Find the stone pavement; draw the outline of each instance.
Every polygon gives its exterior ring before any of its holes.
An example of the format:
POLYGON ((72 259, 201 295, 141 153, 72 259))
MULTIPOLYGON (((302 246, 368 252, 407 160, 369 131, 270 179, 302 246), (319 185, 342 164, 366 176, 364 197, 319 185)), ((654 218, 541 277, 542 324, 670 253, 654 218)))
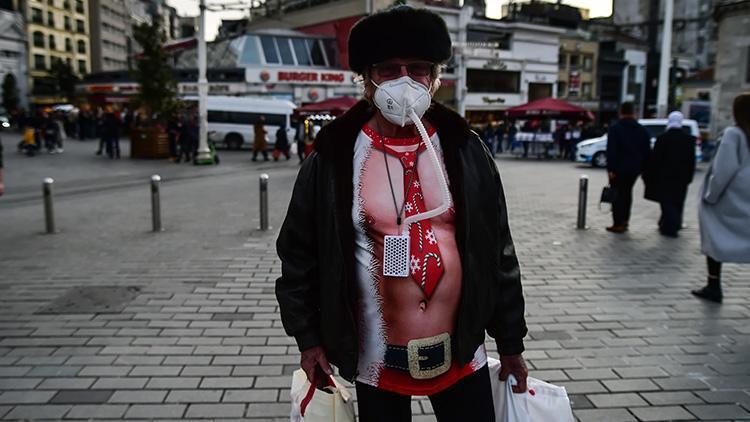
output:
MULTIPOLYGON (((42 208, 32 195, 38 184, 17 200, 0 199, 0 419, 67 420, 142 420, 165 419, 288 420, 291 372, 297 368, 299 356, 293 341, 285 336, 279 320, 273 284, 280 271, 273 245, 297 169, 295 163, 250 164, 246 153, 224 153, 228 166, 188 168, 163 184, 164 233, 151 233, 147 185, 125 180, 61 194, 56 203, 60 233, 44 236, 42 208), (134 298, 128 302, 113 300, 108 310, 69 306, 58 298, 78 287, 118 287, 130 287, 134 298), (257 232, 257 178, 261 168, 271 175, 271 232, 257 232), (50 305, 59 305, 58 313, 48 313, 50 305)), ((577 177, 581 172, 591 175, 590 201, 595 201, 605 177, 603 172, 566 163, 499 158, 514 236, 522 266, 529 327, 526 357, 533 376, 567 387, 580 421, 750 420, 750 284, 750 267, 734 265, 725 266, 726 301, 722 306, 696 301, 688 292, 705 280, 704 258, 699 253, 695 194, 703 173, 697 175, 686 210, 687 228, 680 239, 661 238, 655 230, 658 205, 637 198, 631 233, 616 236, 603 230, 610 217, 589 203, 589 231, 575 231, 577 177)), ((124 162, 118 163, 126 178, 173 170, 164 162, 124 162)), ((415 420, 434 420, 428 400, 414 398, 415 420)), ((5 153, 9 172, 38 163, 20 156, 5 153)), ((86 170, 88 157, 69 159, 86 170)), ((85 180, 85 173, 70 179, 85 180)))

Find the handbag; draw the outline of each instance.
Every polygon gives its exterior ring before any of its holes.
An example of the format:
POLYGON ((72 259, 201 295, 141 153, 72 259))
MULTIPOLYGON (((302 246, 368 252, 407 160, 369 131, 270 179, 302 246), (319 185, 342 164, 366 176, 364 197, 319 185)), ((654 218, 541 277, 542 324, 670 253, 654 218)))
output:
POLYGON ((495 411, 495 422, 574 422, 573 416, 569 398, 564 387, 556 386, 531 377, 527 377, 527 392, 517 394, 512 392, 512 386, 516 385, 516 380, 511 374, 505 382, 498 380, 501 367, 500 361, 489 357, 488 361, 495 411))
POLYGON ((311 383, 302 369, 298 369, 293 374, 292 384, 290 393, 292 407, 290 417, 291 422, 355 422, 355 417, 353 397, 345 387, 337 382, 331 375, 327 377, 326 386, 323 390, 317 389, 315 383, 311 383))
POLYGON ((608 203, 612 204, 616 201, 617 195, 617 191, 610 185, 606 185, 608 186, 603 187, 601 194, 600 200, 600 204, 603 203, 608 203))

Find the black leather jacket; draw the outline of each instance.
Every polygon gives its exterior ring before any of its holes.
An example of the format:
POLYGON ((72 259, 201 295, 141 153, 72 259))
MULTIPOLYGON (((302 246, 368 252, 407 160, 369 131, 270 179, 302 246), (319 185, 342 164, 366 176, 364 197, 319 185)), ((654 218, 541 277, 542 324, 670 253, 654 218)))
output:
MULTIPOLYGON (((343 378, 353 380, 356 376, 359 343, 356 320, 356 287, 354 255, 354 227, 352 217, 353 193, 353 154, 355 141, 361 128, 374 114, 366 101, 361 101, 346 113, 323 128, 316 139, 315 151, 304 163, 297 178, 287 214, 277 241, 277 250, 282 262, 282 276, 276 281, 276 293, 286 333, 295 337, 300 350, 322 345, 329 361, 338 367, 343 378)), ((501 355, 513 355, 523 352, 523 338, 527 333, 519 268, 508 224, 504 193, 496 166, 483 143, 460 116, 435 102, 424 116, 438 131, 456 213, 456 238, 463 269, 461 297, 454 335, 456 343, 454 354, 462 365, 471 361, 475 350, 484 342, 485 332, 496 339, 501 355)))

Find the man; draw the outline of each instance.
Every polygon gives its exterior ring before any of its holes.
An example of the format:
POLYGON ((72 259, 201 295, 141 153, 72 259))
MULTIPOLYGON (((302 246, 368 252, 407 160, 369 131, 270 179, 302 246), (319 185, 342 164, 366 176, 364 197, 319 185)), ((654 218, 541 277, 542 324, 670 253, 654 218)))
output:
POLYGON ((365 98, 321 130, 315 142, 315 152, 303 162, 276 246, 282 262, 282 276, 277 280, 276 292, 286 333, 294 337, 301 352, 301 366, 313 384, 332 372, 329 362, 337 366, 342 377, 356 383, 360 422, 411 420, 411 395, 428 395, 439 421, 495 421, 484 343, 485 331, 496 340, 502 363, 501 380, 513 374, 519 383, 514 392, 525 392, 527 372, 522 355, 526 328, 519 268, 507 220, 507 210, 499 174, 491 154, 461 116, 429 99, 439 87, 439 70, 451 55, 451 41, 443 20, 432 12, 400 6, 361 19, 353 28, 348 41, 350 69, 362 76, 365 98), (403 269, 401 274, 390 273, 394 265, 403 269), (437 213, 428 218, 423 215, 429 210, 437 213))
POLYGON ((257 156, 258 152, 263 153, 264 161, 268 161, 268 157, 266 137, 267 133, 264 126, 265 120, 265 116, 260 116, 260 117, 254 126, 254 133, 253 154, 252 161, 257 161, 257 156))
POLYGON ((618 122, 611 126, 608 132, 607 155, 607 167, 610 184, 614 189, 616 193, 612 207, 613 223, 607 230, 614 233, 623 233, 628 230, 632 201, 632 189, 638 177, 646 168, 650 153, 650 135, 647 130, 638 123, 635 116, 635 110, 633 102, 624 102, 620 108, 620 118, 618 122))
POLYGON ((676 111, 671 113, 668 118, 667 130, 657 138, 645 177, 646 187, 646 198, 659 202, 661 207, 661 217, 659 221, 659 230, 662 235, 676 238, 682 226, 683 209, 688 187, 692 181, 695 169, 695 147, 696 139, 684 131, 682 125, 683 117, 682 113, 676 111))
POLYGON ((4 174, 3 155, 3 148, 1 140, 0 142, 0 195, 1 197, 4 193, 4 174))

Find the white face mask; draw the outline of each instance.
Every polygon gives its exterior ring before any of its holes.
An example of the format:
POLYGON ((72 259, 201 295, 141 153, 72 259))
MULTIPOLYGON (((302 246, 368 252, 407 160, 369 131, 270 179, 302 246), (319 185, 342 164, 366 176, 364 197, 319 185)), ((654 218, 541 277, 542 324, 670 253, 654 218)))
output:
POLYGON ((377 88, 374 95, 373 101, 386 119, 392 123, 403 127, 409 124, 414 124, 410 116, 412 110, 421 118, 430 106, 431 101, 431 97, 427 87, 407 76, 403 76, 399 78, 386 81, 379 85, 372 81, 377 88))

